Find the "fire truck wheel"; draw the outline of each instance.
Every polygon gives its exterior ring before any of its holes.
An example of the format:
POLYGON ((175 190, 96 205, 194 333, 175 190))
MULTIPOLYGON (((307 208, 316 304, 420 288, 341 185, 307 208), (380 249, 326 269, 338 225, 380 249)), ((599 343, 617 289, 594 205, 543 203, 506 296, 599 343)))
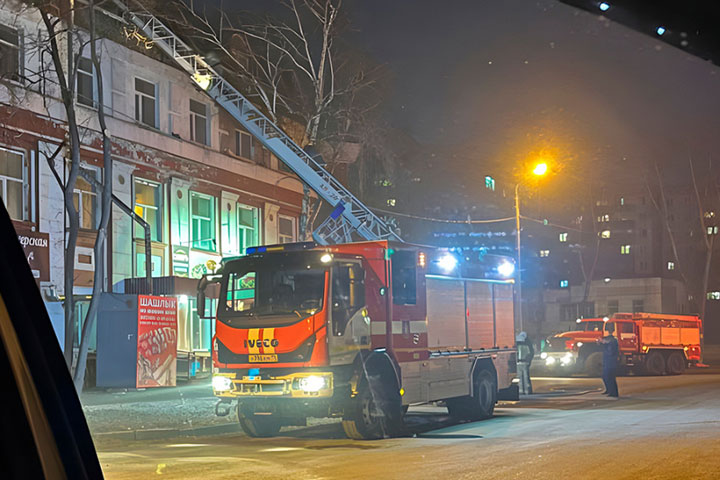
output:
POLYGON ((497 388, 494 376, 490 372, 483 370, 478 375, 475 385, 475 399, 477 411, 479 419, 485 419, 490 418, 493 416, 496 399, 496 394, 497 388))
POLYGON ((666 370, 669 375, 679 375, 683 373, 686 366, 686 362, 685 358, 683 354, 679 352, 672 352, 668 357, 666 363, 666 370))
POLYGON ((342 422, 343 428, 348 438, 362 440, 378 439, 399 434, 402 424, 402 407, 399 395, 392 396, 379 381, 373 382, 379 385, 371 389, 368 381, 363 379, 358 388, 358 393, 346 412, 342 422))
POLYGON ((587 375, 591 377, 597 377, 601 376, 602 372, 603 364, 603 358, 601 352, 593 352, 586 358, 584 366, 584 370, 587 375))
POLYGON ((250 437, 271 437, 275 436, 280 432, 281 424, 277 419, 272 416, 258 416, 244 415, 240 412, 238 415, 240 425, 243 431, 250 437))
POLYGON ((647 356, 645 360, 645 369, 646 373, 650 375, 657 376, 662 375, 665 371, 665 360, 663 356, 660 352, 656 351, 651 351, 647 356))

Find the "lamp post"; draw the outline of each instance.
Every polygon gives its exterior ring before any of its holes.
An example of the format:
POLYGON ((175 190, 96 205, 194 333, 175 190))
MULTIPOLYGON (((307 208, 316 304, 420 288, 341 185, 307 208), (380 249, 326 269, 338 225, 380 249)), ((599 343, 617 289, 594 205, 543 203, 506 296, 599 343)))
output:
MULTIPOLYGON (((523 303, 522 296, 522 271, 521 248, 520 210, 519 189, 521 182, 517 182, 515 188, 515 206, 516 228, 517 271, 517 304, 518 322, 519 330, 523 332, 523 311, 522 307, 523 303)), ((547 173, 548 167, 546 163, 538 163, 533 168, 532 173, 537 176, 542 176, 547 173)))

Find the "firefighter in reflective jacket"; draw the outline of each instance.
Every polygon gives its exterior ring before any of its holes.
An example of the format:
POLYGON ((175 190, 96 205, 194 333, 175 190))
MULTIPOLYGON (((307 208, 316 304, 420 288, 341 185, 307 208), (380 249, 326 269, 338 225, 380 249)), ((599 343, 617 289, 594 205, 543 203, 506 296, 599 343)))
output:
POLYGON ((607 335, 597 341, 603 346, 603 371, 602 376, 605 387, 605 394, 616 399, 619 395, 616 377, 616 372, 618 365, 619 348, 617 339, 613 336, 614 328, 614 324, 610 323, 606 326, 607 335))
POLYGON ((519 380, 519 393, 526 395, 532 394, 532 386, 530 378, 530 367, 534 354, 534 350, 531 342, 528 340, 527 333, 523 331, 518 334, 516 338, 517 352, 518 357, 517 364, 517 369, 519 380))

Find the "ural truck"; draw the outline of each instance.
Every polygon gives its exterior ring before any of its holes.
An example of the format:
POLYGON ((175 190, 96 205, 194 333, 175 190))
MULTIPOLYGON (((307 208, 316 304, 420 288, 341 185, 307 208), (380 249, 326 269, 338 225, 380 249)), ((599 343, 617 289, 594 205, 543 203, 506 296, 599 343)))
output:
POLYGON ((215 413, 228 414, 236 401, 239 424, 250 437, 275 436, 284 425, 305 425, 307 417, 340 417, 346 436, 355 439, 374 439, 401 433, 408 405, 443 401, 453 418, 475 420, 491 417, 497 400, 517 398, 513 311, 513 280, 502 276, 513 270, 507 258, 488 255, 472 265, 450 252, 382 240, 323 246, 307 243, 251 248, 246 256, 225 260, 216 275, 205 277, 198 288, 198 312, 204 312, 217 288, 216 328, 213 343, 213 391, 219 399, 215 413))
POLYGON ((540 355, 546 369, 554 373, 566 374, 575 373, 585 373, 591 376, 598 376, 602 369, 602 346, 596 341, 606 335, 608 325, 614 325, 614 334, 618 341, 621 360, 620 365, 624 370, 651 375, 677 375, 683 373, 686 367, 698 363, 701 358, 701 345, 702 327, 700 317, 692 315, 673 315, 646 313, 616 313, 612 317, 579 319, 573 329, 548 338, 545 347, 540 355))

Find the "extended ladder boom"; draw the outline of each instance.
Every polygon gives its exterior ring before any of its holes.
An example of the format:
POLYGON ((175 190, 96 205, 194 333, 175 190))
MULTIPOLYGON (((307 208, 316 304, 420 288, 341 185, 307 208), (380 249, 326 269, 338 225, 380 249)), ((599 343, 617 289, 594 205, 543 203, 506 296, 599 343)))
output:
POLYGON ((156 17, 145 10, 139 2, 132 0, 126 2, 114 0, 115 4, 123 11, 125 17, 136 26, 150 40, 173 59, 177 65, 187 72, 196 84, 218 103, 278 158, 282 161, 310 188, 320 197, 334 207, 332 214, 312 233, 315 241, 321 244, 343 243, 353 241, 354 231, 365 240, 385 239, 401 241, 400 237, 324 168, 309 155, 218 73, 156 17))

